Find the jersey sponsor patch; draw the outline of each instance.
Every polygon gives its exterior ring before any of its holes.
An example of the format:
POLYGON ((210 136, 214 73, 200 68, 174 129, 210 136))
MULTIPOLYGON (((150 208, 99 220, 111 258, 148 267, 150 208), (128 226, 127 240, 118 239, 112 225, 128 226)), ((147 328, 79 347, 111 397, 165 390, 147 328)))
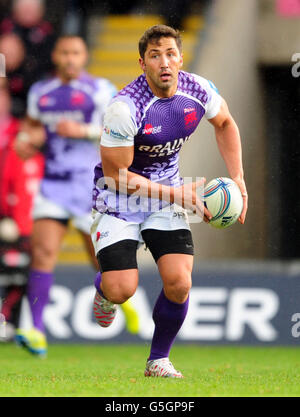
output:
POLYGON ((140 145, 138 149, 141 152, 147 152, 150 157, 163 157, 172 155, 176 153, 180 150, 182 146, 189 138, 189 136, 187 136, 183 138, 176 139, 173 141, 169 141, 163 144, 159 144, 151 146, 147 145, 140 145))
POLYGON ((73 91, 72 90, 71 97, 71 105, 74 106, 82 106, 85 102, 85 94, 80 91, 75 91, 77 90, 73 91))
POLYGON ((187 108, 184 108, 184 113, 186 114, 187 113, 194 112, 196 110, 195 107, 191 107, 187 108))
POLYGON ((43 95, 39 100, 39 104, 41 107, 45 107, 54 106, 56 103, 56 99, 53 97, 49 97, 51 96, 43 95))
POLYGON ((152 124, 148 124, 150 123, 146 124, 142 132, 142 134, 148 134, 146 135, 160 133, 162 129, 162 126, 157 126, 153 127, 152 124))
POLYGON ((192 111, 192 112, 187 113, 184 118, 185 124, 186 127, 189 128, 196 126, 198 123, 197 113, 196 111, 192 111))
POLYGON ((128 135, 123 135, 120 133, 111 129, 106 126, 104 128, 105 133, 110 136, 117 139, 128 139, 128 135))

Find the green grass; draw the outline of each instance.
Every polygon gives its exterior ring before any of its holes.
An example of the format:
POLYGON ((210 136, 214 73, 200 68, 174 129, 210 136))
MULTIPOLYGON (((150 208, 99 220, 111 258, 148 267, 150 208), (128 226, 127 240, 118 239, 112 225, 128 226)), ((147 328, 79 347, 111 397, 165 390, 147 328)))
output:
POLYGON ((185 377, 181 380, 145 378, 143 372, 149 346, 125 345, 118 346, 104 345, 91 346, 75 345, 50 345, 48 358, 43 360, 29 355, 26 351, 11 344, 1 344, 0 349, 0 397, 19 396, 23 397, 44 396, 48 397, 61 396, 67 397, 94 396, 106 397, 121 396, 145 397, 186 396, 200 397, 205 396, 300 396, 300 348, 266 347, 223 347, 173 346, 171 359, 177 369, 181 370, 185 377))

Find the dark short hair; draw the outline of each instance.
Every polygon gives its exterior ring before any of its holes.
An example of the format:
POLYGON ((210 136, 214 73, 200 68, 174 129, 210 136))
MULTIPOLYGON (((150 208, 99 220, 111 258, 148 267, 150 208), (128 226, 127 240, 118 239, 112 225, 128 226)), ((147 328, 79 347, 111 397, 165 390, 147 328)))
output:
POLYGON ((85 41, 81 36, 74 34, 62 34, 57 38, 55 42, 53 50, 54 49, 55 49, 60 42, 60 41, 64 40, 77 39, 81 40, 86 47, 86 43, 85 41))
POLYGON ((182 42, 181 37, 179 31, 169 26, 160 24, 161 25, 156 25, 151 27, 147 30, 145 32, 139 41, 139 53, 141 58, 144 59, 145 52, 149 43, 156 43, 163 37, 170 37, 175 39, 178 48, 181 54, 182 51, 182 42))

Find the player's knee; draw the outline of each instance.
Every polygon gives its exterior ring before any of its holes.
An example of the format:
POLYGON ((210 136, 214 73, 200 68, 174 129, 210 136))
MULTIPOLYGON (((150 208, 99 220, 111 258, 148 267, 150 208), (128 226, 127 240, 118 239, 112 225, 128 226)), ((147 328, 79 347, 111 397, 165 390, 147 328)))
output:
POLYGON ((191 275, 189 271, 183 271, 181 274, 179 273, 170 278, 165 284, 164 288, 166 296, 169 300, 177 303, 181 303, 185 302, 188 296, 189 292, 191 288, 191 275))
POLYGON ((103 291, 105 295, 109 300, 115 304, 122 304, 125 302, 134 295, 135 291, 135 288, 129 286, 119 285, 115 285, 108 288, 103 288, 103 291))
POLYGON ((124 292, 120 293, 121 292, 117 293, 110 293, 109 297, 108 298, 112 303, 117 304, 122 304, 128 300, 133 294, 129 295, 131 294, 128 292, 124 292))
POLYGON ((50 264, 52 264, 54 259, 56 259, 56 251, 46 245, 33 245, 32 250, 32 262, 35 267, 46 267, 50 264))
POLYGON ((181 304, 185 302, 188 296, 190 290, 190 286, 185 284, 179 284, 173 286, 165 287, 165 293, 167 298, 171 301, 181 304))

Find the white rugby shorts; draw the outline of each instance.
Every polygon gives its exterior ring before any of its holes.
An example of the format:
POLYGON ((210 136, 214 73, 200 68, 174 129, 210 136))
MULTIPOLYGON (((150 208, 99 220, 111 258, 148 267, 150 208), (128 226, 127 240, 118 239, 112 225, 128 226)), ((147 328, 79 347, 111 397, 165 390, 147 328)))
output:
POLYGON ((33 207, 32 216, 34 220, 45 218, 62 219, 71 219, 75 228, 87 234, 90 234, 91 227, 93 220, 91 212, 89 212, 82 216, 75 216, 64 208, 44 196, 40 192, 35 196, 33 207))
POLYGON ((145 221, 140 224, 126 221, 111 215, 100 213, 93 209, 92 212, 93 222, 91 228, 91 235, 96 255, 101 249, 123 240, 130 239, 138 241, 140 246, 144 243, 141 232, 147 229, 152 229, 166 231, 170 231, 182 229, 190 230, 187 213, 184 209, 176 205, 171 206, 161 210, 150 215, 145 221))

